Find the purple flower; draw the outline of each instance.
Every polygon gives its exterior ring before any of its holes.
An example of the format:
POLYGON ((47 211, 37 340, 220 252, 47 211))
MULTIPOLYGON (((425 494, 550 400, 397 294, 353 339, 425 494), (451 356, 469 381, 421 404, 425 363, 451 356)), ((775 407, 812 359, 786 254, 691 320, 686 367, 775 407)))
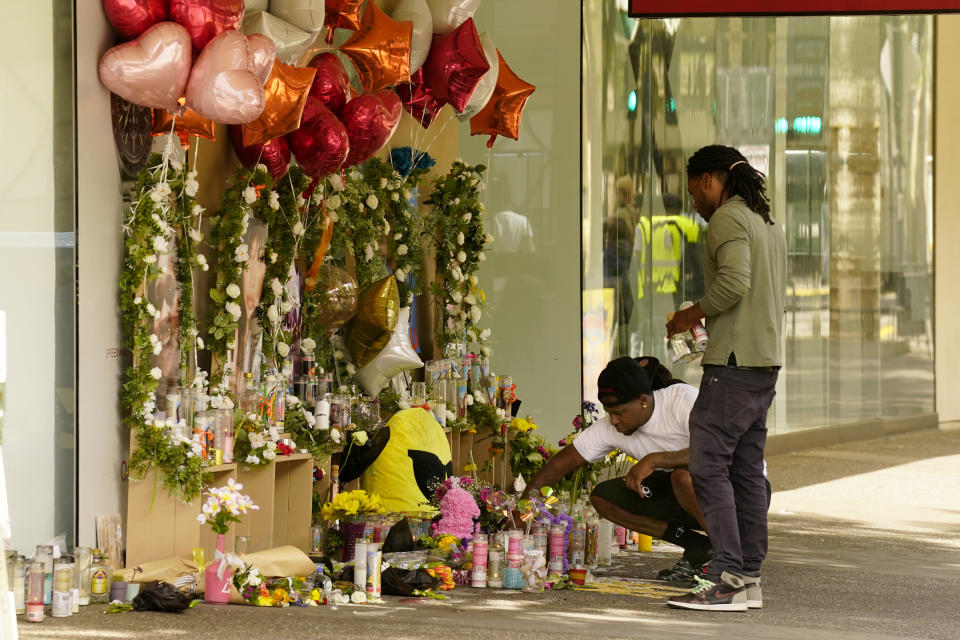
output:
POLYGON ((566 446, 568 443, 567 439, 566 438, 562 438, 564 439, 559 440, 558 445, 562 447, 566 446))
POLYGON ((583 419, 581 415, 577 415, 573 420, 572 423, 575 429, 580 430, 583 426, 583 419))

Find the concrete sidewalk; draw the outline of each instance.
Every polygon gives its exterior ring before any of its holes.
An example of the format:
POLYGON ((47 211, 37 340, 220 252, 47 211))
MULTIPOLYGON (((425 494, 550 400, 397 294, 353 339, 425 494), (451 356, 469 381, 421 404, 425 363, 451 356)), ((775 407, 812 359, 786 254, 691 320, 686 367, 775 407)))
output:
MULTIPOLYGON (((86 607, 81 615, 37 625, 20 624, 22 639, 122 638, 502 638, 694 638, 713 637, 807 639, 841 638, 846 639, 960 638, 960 613, 955 593, 960 582, 960 429, 915 433, 769 458, 769 472, 775 490, 770 517, 770 553, 764 568, 764 609, 742 613, 709 613, 668 609, 663 599, 580 591, 563 591, 538 594, 458 588, 444 601, 401 600, 390 597, 386 605, 277 609, 200 606, 181 615, 131 613, 106 616, 99 607, 86 607)), ((676 549, 664 545, 647 554, 618 555, 616 566, 601 573, 647 579, 677 559, 676 549)))

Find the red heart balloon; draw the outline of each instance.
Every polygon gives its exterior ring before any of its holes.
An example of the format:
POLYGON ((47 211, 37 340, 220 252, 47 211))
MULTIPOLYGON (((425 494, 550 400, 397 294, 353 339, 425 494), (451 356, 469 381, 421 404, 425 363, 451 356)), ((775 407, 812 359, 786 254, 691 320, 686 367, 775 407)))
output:
POLYGON ((243 127, 239 125, 229 125, 229 131, 233 147, 241 163, 246 167, 251 168, 258 163, 263 163, 276 182, 288 172, 291 157, 291 152, 287 140, 283 137, 275 138, 264 144, 257 143, 247 146, 243 146, 243 127))
POLYGON ((170 0, 170 19, 179 23, 185 27, 190 35, 194 51, 197 55, 215 36, 224 31, 232 29, 239 29, 244 15, 244 0, 170 0))
POLYGON ((286 136, 291 149, 298 163, 306 173, 315 178, 321 178, 339 169, 348 155, 350 143, 347 131, 339 119, 317 99, 310 99, 304 111, 300 128, 286 136))
POLYGON ((472 17, 448 34, 443 36, 435 36, 429 53, 422 68, 424 81, 438 99, 450 104, 459 112, 463 111, 484 75, 490 68, 472 17))
POLYGON ((159 22, 166 20, 168 12, 168 0, 103 0, 104 10, 108 20, 121 38, 127 40, 137 37, 151 26, 159 22))
POLYGON ((349 155, 344 163, 346 168, 363 162, 372 157, 385 145, 397 128, 402 112, 402 105, 398 96, 393 91, 383 90, 372 95, 362 95, 350 101, 344 108, 342 116, 350 141, 349 155))
POLYGON ((426 130, 444 105, 443 101, 437 99, 431 90, 423 81, 423 69, 418 69, 411 77, 411 83, 405 83, 397 86, 396 91, 404 107, 418 123, 426 130))
POLYGON ((348 74, 342 62, 333 54, 329 52, 324 52, 313 57, 307 66, 317 69, 310 92, 310 98, 318 100, 331 111, 339 116, 350 97, 350 82, 348 74))

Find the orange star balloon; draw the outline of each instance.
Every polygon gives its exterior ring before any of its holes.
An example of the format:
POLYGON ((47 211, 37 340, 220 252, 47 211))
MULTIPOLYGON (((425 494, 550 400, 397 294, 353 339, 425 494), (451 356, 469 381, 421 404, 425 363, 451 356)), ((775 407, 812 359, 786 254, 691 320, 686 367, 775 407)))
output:
MULTIPOLYGON (((216 124, 210 119, 204 117, 188 107, 182 115, 176 116, 165 109, 152 109, 153 119, 151 134, 157 136, 171 133, 171 131, 179 137, 182 147, 186 149, 189 145, 189 136, 196 136, 215 141, 216 124)), ((182 106, 185 100, 182 96, 179 101, 182 106)))
POLYGON ((382 89, 404 82, 410 82, 410 58, 413 29, 413 23, 409 21, 396 21, 389 17, 372 2, 369 2, 358 31, 345 42, 340 49, 343 54, 350 58, 357 69, 365 94, 372 94, 382 89))
POLYGON ((296 130, 300 127, 301 118, 316 71, 315 67, 300 68, 284 64, 277 59, 264 86, 266 96, 264 109, 259 118, 250 123, 243 125, 243 146, 250 146, 254 144, 263 143, 296 130))
POLYGON ((351 30, 358 30, 361 24, 363 0, 326 0, 325 31, 325 39, 328 44, 333 44, 334 38, 334 30, 339 27, 351 30))
POLYGON ((486 144, 487 147, 492 147, 497 135, 504 135, 516 140, 518 139, 521 118, 525 103, 537 87, 520 79, 506 63, 498 48, 499 73, 492 97, 483 109, 470 119, 471 135, 489 134, 490 138, 486 144))

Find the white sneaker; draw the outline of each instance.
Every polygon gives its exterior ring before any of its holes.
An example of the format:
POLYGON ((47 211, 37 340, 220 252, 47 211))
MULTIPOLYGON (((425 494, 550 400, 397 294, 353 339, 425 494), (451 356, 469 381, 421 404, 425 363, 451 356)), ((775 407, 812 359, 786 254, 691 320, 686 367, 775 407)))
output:
POLYGON ((759 576, 754 577, 750 576, 741 576, 746 588, 746 596, 748 608, 755 609, 759 609, 763 607, 762 599, 761 580, 759 576))

